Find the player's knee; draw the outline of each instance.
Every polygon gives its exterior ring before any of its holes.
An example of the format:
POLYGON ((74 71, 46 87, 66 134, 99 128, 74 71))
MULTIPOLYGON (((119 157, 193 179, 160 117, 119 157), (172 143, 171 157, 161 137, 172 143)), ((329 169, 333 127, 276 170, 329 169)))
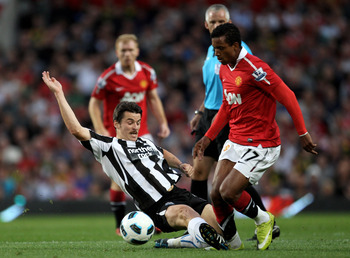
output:
POLYGON ((191 179, 201 181, 207 180, 208 178, 208 174, 201 172, 203 171, 196 170, 198 171, 194 170, 194 172, 192 176, 191 175, 191 179))
POLYGON ((193 215, 191 211, 192 211, 190 207, 186 205, 180 205, 178 208, 178 209, 177 213, 180 220, 187 220, 191 218, 192 216, 190 215, 193 215))
POLYGON ((201 180, 207 180, 210 172, 210 169, 203 169, 203 167, 197 167, 199 166, 195 167, 197 166, 194 167, 194 172, 192 176, 191 175, 191 179, 203 181, 201 180))
POLYGON ((210 197, 212 201, 212 202, 216 203, 222 199, 220 195, 220 193, 218 189, 214 188, 213 188, 210 193, 210 197))
POLYGON ((117 183, 115 183, 112 179, 111 182, 110 189, 114 190, 115 191, 121 191, 121 189, 117 183))
POLYGON ((234 203, 238 200, 239 196, 231 189, 227 187, 220 187, 220 190, 219 190, 221 198, 227 203, 231 203, 230 204, 234 203))
POLYGON ((173 205, 175 206, 170 206, 167 210, 167 218, 174 220, 181 221, 186 221, 197 215, 198 214, 194 214, 195 212, 192 208, 186 205, 173 205))
POLYGON ((212 169, 214 162, 215 161, 210 158, 206 157, 200 161, 197 159, 195 159, 193 164, 194 172, 192 179, 197 180, 207 180, 212 169))

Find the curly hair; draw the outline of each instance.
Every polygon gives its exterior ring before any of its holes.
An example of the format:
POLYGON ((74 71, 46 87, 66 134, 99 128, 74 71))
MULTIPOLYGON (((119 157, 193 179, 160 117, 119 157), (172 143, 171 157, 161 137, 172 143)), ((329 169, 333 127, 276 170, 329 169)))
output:
POLYGON ((217 38, 223 36, 225 36, 225 42, 229 44, 231 47, 235 42, 239 43, 239 46, 241 46, 241 37, 239 29, 233 24, 231 23, 226 23, 220 25, 214 29, 211 35, 211 38, 217 38))

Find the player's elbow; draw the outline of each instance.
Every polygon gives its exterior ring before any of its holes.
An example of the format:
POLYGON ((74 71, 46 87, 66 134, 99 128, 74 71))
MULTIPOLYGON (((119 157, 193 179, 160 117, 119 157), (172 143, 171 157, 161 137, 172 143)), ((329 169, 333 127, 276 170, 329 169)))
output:
POLYGON ((73 128, 68 128, 70 133, 76 138, 79 140, 82 140, 84 138, 83 135, 84 137, 83 132, 83 128, 81 127, 71 127, 73 128))

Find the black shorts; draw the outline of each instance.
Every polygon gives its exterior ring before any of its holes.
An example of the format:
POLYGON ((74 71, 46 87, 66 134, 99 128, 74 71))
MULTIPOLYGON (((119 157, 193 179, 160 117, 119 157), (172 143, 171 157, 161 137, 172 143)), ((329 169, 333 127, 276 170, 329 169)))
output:
POLYGON ((170 232, 177 231, 170 226, 167 221, 165 217, 165 212, 167 208, 171 206, 180 204, 187 205, 194 209, 197 213, 201 214, 204 208, 209 202, 192 194, 185 189, 179 188, 174 185, 174 189, 161 198, 158 202, 147 209, 143 211, 150 216, 154 222, 155 226, 162 230, 164 232, 170 232))
MULTIPOLYGON (((204 152, 204 156, 208 156, 213 158, 217 161, 219 157, 224 144, 228 137, 230 129, 228 123, 221 131, 218 135, 215 140, 211 142, 204 152)), ((210 127, 211 124, 214 117, 217 113, 219 111, 215 110, 204 109, 203 115, 202 116, 197 127, 195 138, 196 143, 197 142, 203 137, 210 127)))

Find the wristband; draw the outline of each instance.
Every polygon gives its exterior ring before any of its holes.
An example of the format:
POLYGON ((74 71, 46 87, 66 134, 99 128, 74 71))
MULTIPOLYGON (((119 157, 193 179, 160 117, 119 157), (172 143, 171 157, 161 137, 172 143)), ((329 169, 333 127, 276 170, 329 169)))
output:
POLYGON ((203 112, 199 110, 195 110, 194 114, 197 115, 203 115, 203 112))
POLYGON ((298 136, 301 137, 302 137, 308 134, 308 132, 305 133, 301 135, 298 136))

